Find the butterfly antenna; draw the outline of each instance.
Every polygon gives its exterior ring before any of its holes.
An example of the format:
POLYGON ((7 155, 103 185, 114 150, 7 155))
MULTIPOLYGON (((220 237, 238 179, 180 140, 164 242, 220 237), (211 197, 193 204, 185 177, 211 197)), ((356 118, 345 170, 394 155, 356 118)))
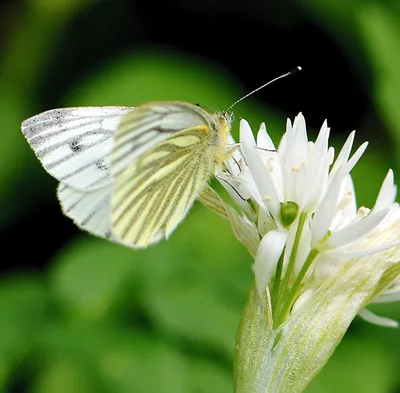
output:
POLYGON ((226 111, 227 112, 229 111, 236 105, 253 94, 267 86, 278 80, 294 74, 303 69, 299 66, 297 66, 290 71, 273 79, 259 87, 254 90, 250 92, 233 103, 226 111))

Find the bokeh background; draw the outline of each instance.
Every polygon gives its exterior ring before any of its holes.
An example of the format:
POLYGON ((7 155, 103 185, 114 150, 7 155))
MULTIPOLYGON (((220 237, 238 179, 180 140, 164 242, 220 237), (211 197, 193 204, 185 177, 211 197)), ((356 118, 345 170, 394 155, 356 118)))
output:
MULTIPOLYGON (((136 105, 153 99, 179 99, 222 110, 252 89, 300 64, 304 71, 273 84, 235 107, 235 118, 245 117, 256 130, 262 120, 277 143, 284 130, 285 119, 303 111, 312 138, 326 118, 332 128, 332 145, 339 147, 352 129, 357 129, 356 146, 369 139, 369 148, 353 172, 359 204, 372 207, 382 181, 389 167, 399 174, 400 106, 400 2, 371 0, 246 1, 208 0, 196 1, 174 0, 155 2, 140 0, 7 0, 0 4, 0 220, 1 240, 0 313, 0 391, 10 393, 110 393, 190 393, 231 392, 234 337, 247 293, 252 281, 251 258, 231 234, 229 226, 198 203, 170 239, 143 251, 132 251, 79 232, 70 220, 61 215, 55 193, 56 181, 45 172, 20 132, 20 121, 39 112, 56 107, 94 105, 136 105)), ((308 388, 307 393, 391 393, 400 392, 400 330, 372 326, 357 318, 328 364, 308 388)), ((400 320, 400 305, 393 304, 373 309, 386 316, 400 320)), ((233 124, 233 135, 238 133, 238 120, 233 124)))

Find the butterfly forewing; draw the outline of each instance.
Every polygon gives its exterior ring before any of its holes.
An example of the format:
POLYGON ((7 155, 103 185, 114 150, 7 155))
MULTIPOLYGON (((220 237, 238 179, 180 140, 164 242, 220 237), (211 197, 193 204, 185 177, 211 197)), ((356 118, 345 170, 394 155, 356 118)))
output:
POLYGON ((128 114, 122 118, 115 137, 112 158, 111 170, 114 177, 124 170, 140 156, 160 142, 170 137, 177 132, 200 125, 209 125, 210 116, 203 110, 195 106, 181 102, 156 102, 142 105, 133 112, 128 114))
POLYGON ((109 156, 113 146, 113 138, 122 116, 135 109, 131 107, 83 107, 56 109, 50 110, 29 118, 22 123, 22 131, 44 167, 50 174, 65 184, 81 190, 93 190, 110 183, 109 156))
MULTIPOLYGON (((213 135, 208 123, 192 106, 171 104, 170 108, 160 107, 154 106, 154 116, 148 113, 142 114, 140 108, 128 116, 133 126, 130 138, 128 129, 123 120, 116 134, 116 148, 120 136, 126 141, 131 141, 140 133, 151 132, 154 138, 143 152, 140 146, 131 145, 129 149, 134 152, 141 151, 133 162, 129 163, 130 157, 128 153, 123 159, 119 152, 115 162, 113 150, 111 171, 114 175, 114 163, 125 162, 119 168, 114 177, 114 191, 112 196, 111 209, 112 231, 117 238, 136 247, 144 247, 170 234, 185 216, 199 193, 206 185, 213 170, 213 157, 210 153, 210 139, 213 135), (178 121, 171 119, 178 114, 188 122, 179 121, 180 131, 176 129, 178 121)), ((151 112, 152 107, 146 106, 145 110, 151 112)))

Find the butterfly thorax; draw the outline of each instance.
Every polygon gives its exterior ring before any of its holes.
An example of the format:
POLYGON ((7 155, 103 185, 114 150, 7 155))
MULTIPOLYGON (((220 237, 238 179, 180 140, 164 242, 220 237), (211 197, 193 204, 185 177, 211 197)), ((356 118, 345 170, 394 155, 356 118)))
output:
POLYGON ((231 114, 224 112, 219 112, 212 116, 214 122, 216 139, 215 148, 215 161, 217 166, 221 166, 224 162, 230 155, 229 151, 227 147, 229 144, 229 138, 232 118, 231 114))

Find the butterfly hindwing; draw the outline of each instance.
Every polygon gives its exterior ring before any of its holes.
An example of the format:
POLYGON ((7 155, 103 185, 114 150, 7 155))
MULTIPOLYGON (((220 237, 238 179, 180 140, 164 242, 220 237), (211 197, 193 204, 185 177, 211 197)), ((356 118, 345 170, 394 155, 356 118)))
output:
POLYGON ((58 199, 59 199, 63 213, 68 217, 72 219, 78 227, 103 238, 111 238, 110 208, 110 204, 112 189, 112 185, 108 185, 92 191, 80 191, 73 188, 64 183, 60 183, 57 190, 58 199))

